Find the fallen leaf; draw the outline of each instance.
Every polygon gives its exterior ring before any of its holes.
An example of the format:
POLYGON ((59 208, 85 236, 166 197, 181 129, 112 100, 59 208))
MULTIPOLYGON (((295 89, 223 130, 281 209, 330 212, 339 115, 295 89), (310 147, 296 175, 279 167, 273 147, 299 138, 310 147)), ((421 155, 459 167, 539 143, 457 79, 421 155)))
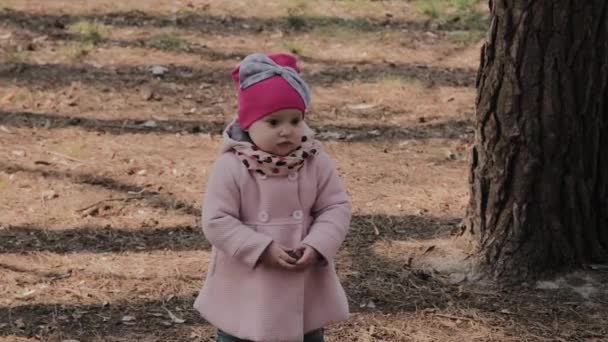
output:
POLYGON ((137 319, 133 316, 126 315, 122 317, 121 321, 126 322, 131 322, 136 320, 137 319))
POLYGON ((449 275, 449 279, 448 280, 450 284, 457 284, 461 283, 465 281, 467 277, 466 274, 460 273, 453 273, 449 275))
POLYGON ((185 319, 178 318, 178 317, 174 315, 171 311, 166 308, 163 309, 168 313, 168 314, 172 322, 179 324, 181 324, 185 322, 185 319))
POLYGON ((16 319, 14 323, 17 328, 20 329, 24 329, 25 327, 25 322, 24 324, 23 319, 19 318, 20 319, 16 319))
POLYGON ((58 194, 54 193, 56 192, 52 190, 47 190, 49 191, 44 191, 42 194, 43 199, 46 200, 50 200, 59 197, 58 194))
POLYGON ((36 292, 37 290, 35 289, 31 289, 33 290, 26 291, 22 293, 19 297, 20 298, 26 298, 30 296, 36 292))
POLYGON ((370 109, 376 106, 377 105, 373 104, 361 103, 362 104, 349 105, 346 107, 352 110, 363 110, 370 109))
POLYGON ((149 101, 153 99, 155 95, 153 90, 149 88, 143 88, 141 92, 141 96, 144 100, 149 101))
POLYGON ((19 157, 24 157, 26 156, 26 152, 22 150, 16 150, 12 151, 12 154, 19 157))
POLYGON ((342 136, 342 134, 338 132, 333 132, 327 131, 329 132, 323 132, 318 134, 317 136, 321 139, 340 139, 342 136))
POLYGON ((91 216, 95 216, 99 214, 99 208, 98 206, 94 206, 92 207, 87 209, 83 211, 81 215, 82 217, 91 216))
POLYGON ((425 251, 422 253, 425 254, 435 249, 435 245, 430 245, 432 246, 427 247, 425 251))
POLYGON ((50 275, 48 276, 52 279, 50 280, 58 280, 65 279, 71 277, 72 273, 72 272, 70 269, 69 271, 61 273, 58 273, 50 275))
POLYGON ((588 265, 591 269, 598 271, 608 271, 608 264, 592 264, 588 265))
POLYGON ((152 67, 151 71, 154 76, 158 76, 161 77, 165 75, 169 70, 167 67, 158 65, 156 65, 152 67))
POLYGON ((70 106, 77 106, 78 104, 78 97, 74 97, 76 98, 69 99, 67 102, 67 105, 70 106))
POLYGON ((439 323, 449 328, 457 328, 457 323, 449 319, 442 319, 437 321, 439 322, 439 323))
POLYGON ((0 104, 2 105, 6 105, 10 103, 14 99, 16 94, 17 94, 17 90, 15 90, 9 93, 0 100, 0 104))
POLYGON ((150 121, 147 121, 140 125, 143 127, 150 128, 156 128, 158 126, 156 122, 152 120, 148 120, 150 121))

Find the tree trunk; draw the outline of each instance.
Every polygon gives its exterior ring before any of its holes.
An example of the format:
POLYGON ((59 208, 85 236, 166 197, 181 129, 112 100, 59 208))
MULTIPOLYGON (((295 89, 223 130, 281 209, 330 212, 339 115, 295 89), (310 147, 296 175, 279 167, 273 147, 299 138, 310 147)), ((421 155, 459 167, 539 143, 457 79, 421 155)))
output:
POLYGON ((492 18, 486 43, 483 47, 477 81, 476 120, 476 134, 469 178, 471 195, 467 212, 466 227, 478 244, 480 267, 494 278, 506 280, 534 278, 583 264, 608 261, 608 0, 495 0, 489 2, 492 18))

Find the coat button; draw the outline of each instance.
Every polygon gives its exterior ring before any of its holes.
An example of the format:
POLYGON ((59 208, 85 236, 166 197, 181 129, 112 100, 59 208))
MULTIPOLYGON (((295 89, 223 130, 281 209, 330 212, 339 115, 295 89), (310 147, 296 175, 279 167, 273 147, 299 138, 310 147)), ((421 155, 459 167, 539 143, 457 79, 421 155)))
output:
POLYGON ((298 177, 298 174, 295 172, 291 172, 293 173, 289 173, 288 178, 291 181, 296 181, 298 177))
POLYGON ((299 221, 301 221, 303 217, 303 212, 301 210, 297 210, 293 212, 292 215, 293 218, 299 221))
POLYGON ((269 214, 263 211, 258 214, 258 219, 262 222, 268 222, 269 218, 269 214))

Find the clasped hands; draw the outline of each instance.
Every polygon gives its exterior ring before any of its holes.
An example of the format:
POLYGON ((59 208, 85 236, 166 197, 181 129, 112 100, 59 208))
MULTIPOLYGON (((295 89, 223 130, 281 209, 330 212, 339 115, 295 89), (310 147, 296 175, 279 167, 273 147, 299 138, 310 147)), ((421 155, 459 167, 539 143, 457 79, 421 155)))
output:
POLYGON ((305 269, 319 262, 321 255, 313 248, 305 244, 293 249, 287 248, 273 241, 266 249, 261 256, 261 262, 267 266, 272 267, 276 267, 284 269, 297 271, 305 269))

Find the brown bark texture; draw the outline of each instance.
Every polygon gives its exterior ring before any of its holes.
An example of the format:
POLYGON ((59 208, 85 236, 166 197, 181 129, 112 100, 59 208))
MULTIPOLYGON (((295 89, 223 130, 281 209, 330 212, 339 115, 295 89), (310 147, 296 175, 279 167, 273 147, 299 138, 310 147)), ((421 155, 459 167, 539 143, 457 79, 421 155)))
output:
POLYGON ((477 84, 475 143, 472 152, 470 174, 470 199, 467 211, 466 230, 476 240, 481 269, 496 279, 530 279, 589 263, 605 262, 608 257, 608 0, 494 0, 489 2, 492 17, 485 44, 482 48, 477 84))

